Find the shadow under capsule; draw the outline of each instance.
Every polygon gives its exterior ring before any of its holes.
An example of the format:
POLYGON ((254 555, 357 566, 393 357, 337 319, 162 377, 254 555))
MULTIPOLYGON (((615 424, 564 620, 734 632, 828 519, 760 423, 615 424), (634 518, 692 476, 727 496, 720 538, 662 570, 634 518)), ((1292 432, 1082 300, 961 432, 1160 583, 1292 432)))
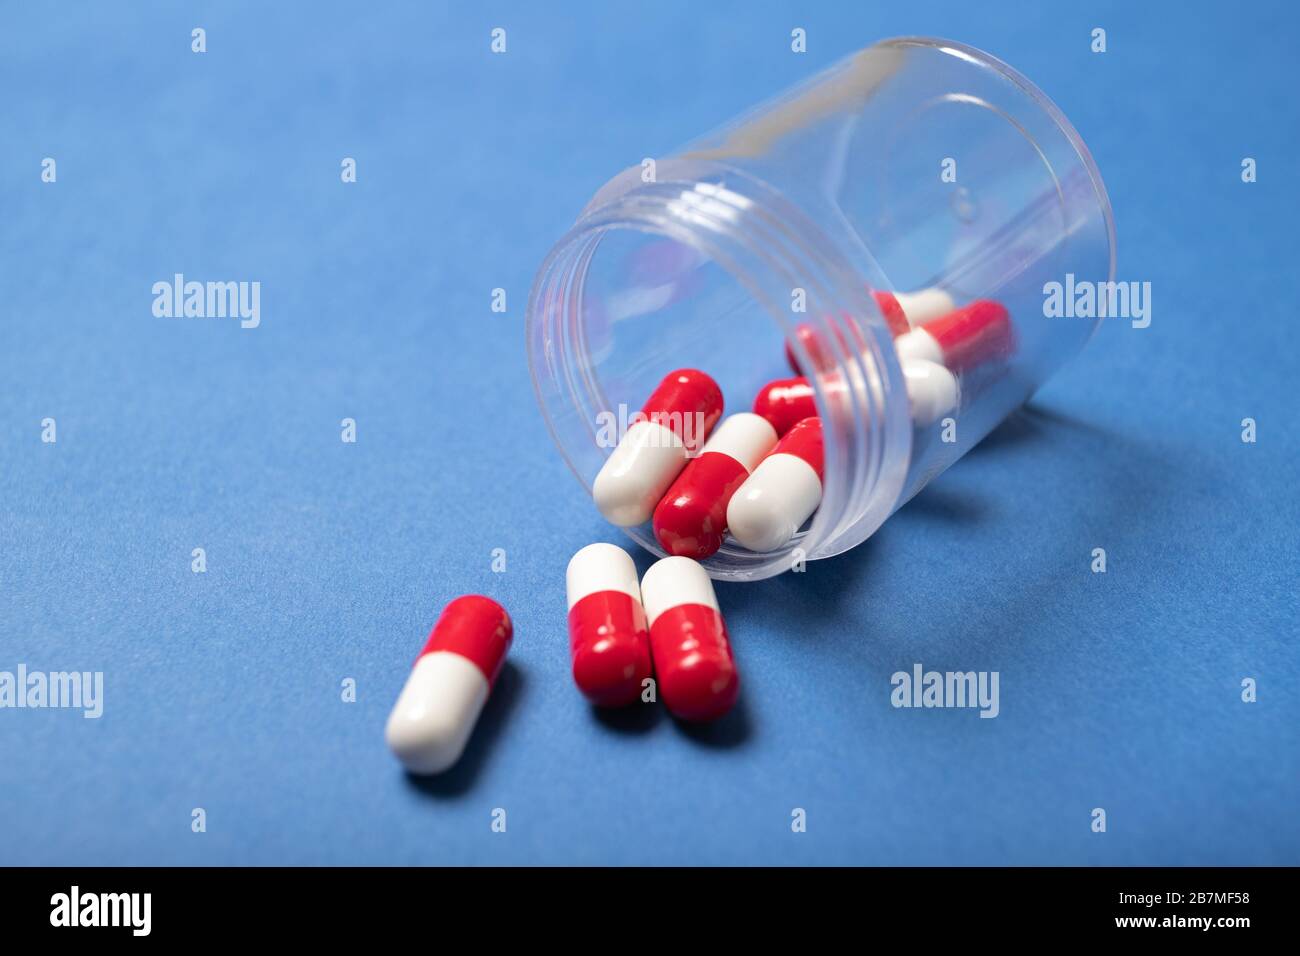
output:
POLYGON ((430 797, 443 798, 459 796, 470 790, 505 730, 509 717, 521 698, 526 682, 523 672, 508 659, 502 668, 495 685, 461 757, 454 766, 440 774, 430 775, 405 774, 408 784, 414 789, 430 797))
POLYGON ((750 738, 752 726, 746 701, 742 674, 742 687, 740 696, 730 711, 716 720, 705 722, 693 722, 674 718, 674 722, 680 732, 691 741, 702 746, 715 749, 729 749, 741 746, 750 738))
POLYGON ((592 706, 590 709, 595 719, 602 727, 622 734, 635 735, 647 733, 659 725, 663 718, 663 707, 657 702, 639 702, 623 707, 600 707, 592 706))

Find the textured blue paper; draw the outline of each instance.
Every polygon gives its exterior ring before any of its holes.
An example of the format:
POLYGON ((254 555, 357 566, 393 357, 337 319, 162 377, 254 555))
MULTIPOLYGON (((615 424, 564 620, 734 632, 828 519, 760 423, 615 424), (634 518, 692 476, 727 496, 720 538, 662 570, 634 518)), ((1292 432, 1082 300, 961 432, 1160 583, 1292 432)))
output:
POLYGON ((0 276, 0 669, 103 670, 106 711, 0 710, 0 863, 539 863, 1300 864, 1297 357, 1295 6, 1280 1, 1249 6, 884 4, 521 4, 432 9, 426 4, 33 4, 0 13, 0 276), (683 729, 657 710, 598 719, 568 680, 563 565, 581 544, 621 538, 599 520, 551 446, 529 386, 521 329, 527 289, 539 260, 598 186, 619 169, 669 149, 875 39, 900 33, 950 36, 997 54, 1040 84, 1081 130, 1104 174, 1117 214, 1121 278, 1153 283, 1153 325, 1141 332, 1115 321, 1033 403, 851 554, 765 584, 719 587, 745 683, 739 712, 712 730, 683 729), (517 621, 512 661, 460 768, 430 784, 409 781, 382 745, 383 720, 441 604, 467 590, 496 595, 517 621), (174 275, 262 282, 261 326, 154 318, 150 287, 174 275), (914 665, 1001 673, 1001 715, 891 708, 889 676, 914 665), (491 28, 507 28, 508 54, 489 53, 491 28), (808 53, 790 53, 791 28, 808 30, 808 53), (341 158, 357 159, 358 183, 340 183, 341 158), (1089 572, 1092 548, 1108 551, 1108 573, 1089 572), (1259 182, 1241 183, 1244 156, 1258 159, 1259 182), (1258 443, 1240 441, 1242 418, 1258 420, 1258 443), (494 287, 508 290, 507 314, 489 310, 494 287), (40 182, 42 158, 57 159, 57 183, 40 182), (194 26, 206 28, 208 53, 190 52, 194 26), (1089 51, 1096 26, 1108 30, 1108 53, 1089 51), (43 418, 57 419, 57 444, 40 442, 43 418), (1244 677, 1258 680, 1258 703, 1240 701, 1244 677), (792 808, 807 810, 807 833, 791 833, 792 808), (1107 809, 1107 833, 1090 832, 1094 807, 1107 809), (207 573, 190 572, 193 548, 206 549, 207 573), (345 417, 357 420, 357 443, 339 441, 345 417), (492 548, 506 549, 507 572, 492 573, 492 548), (507 810, 507 832, 491 832, 493 808, 507 810), (191 832, 192 809, 206 810, 207 832, 191 832), (356 679, 358 701, 341 701, 343 679, 356 679))

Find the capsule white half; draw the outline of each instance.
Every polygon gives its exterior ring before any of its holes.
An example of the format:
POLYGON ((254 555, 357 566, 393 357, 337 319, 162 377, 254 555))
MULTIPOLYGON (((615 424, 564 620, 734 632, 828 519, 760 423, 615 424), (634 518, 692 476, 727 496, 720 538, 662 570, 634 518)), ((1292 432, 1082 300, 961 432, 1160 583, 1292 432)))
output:
POLYGON ((682 556, 670 556, 658 561, 648 569, 641 582, 641 590, 648 626, 652 627, 661 614, 675 607, 689 604, 707 606, 720 611, 711 580, 702 566, 690 558, 682 556))
POLYGON ((909 293, 895 293, 895 298, 912 328, 922 325, 955 310, 956 304, 950 293, 941 288, 932 287, 909 293))
POLYGON ((958 407, 960 399, 959 383, 953 373, 943 365, 926 360, 912 360, 901 363, 915 424, 920 427, 926 427, 943 417, 952 414, 958 407))
POLYGON ((712 452, 725 454, 741 464, 750 473, 776 443, 778 436, 770 421, 752 412, 740 412, 730 416, 721 423, 703 447, 701 455, 712 452))
POLYGON ((727 513, 728 530, 738 543, 752 551, 767 552, 776 550, 786 545, 819 506, 822 494, 822 483, 816 471, 807 461, 795 455, 778 452, 764 459, 731 499, 727 513))
POLYGON ((903 363, 914 361, 926 361, 943 364, 945 358, 938 342, 926 329, 917 327, 895 339, 895 346, 899 360, 903 363))
POLYGON ((614 545, 605 543, 596 543, 587 546, 578 551, 569 562, 566 573, 566 586, 568 607, 569 611, 585 597, 599 592, 614 591, 625 593, 640 603, 641 597, 637 571, 632 558, 622 549, 614 545))
POLYGON ((386 726, 387 744, 408 771, 417 774, 435 774, 450 768, 461 756, 489 694, 489 683, 480 668, 463 655, 447 651, 434 651, 421 656, 410 673, 386 726))
POLYGON ((636 526, 648 521, 662 496, 688 461, 688 452, 679 436, 671 429, 655 421, 640 420, 629 428, 598 474, 593 485, 593 498, 601 514, 612 523, 621 527, 636 526))

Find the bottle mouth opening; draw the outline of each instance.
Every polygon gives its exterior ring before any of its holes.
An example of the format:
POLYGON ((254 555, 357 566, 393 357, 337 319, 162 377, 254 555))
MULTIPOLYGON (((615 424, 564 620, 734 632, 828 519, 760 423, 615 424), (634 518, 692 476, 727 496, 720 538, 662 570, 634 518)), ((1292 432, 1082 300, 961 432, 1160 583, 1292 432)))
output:
MULTIPOLYGON (((772 552, 752 553, 730 538, 702 564, 715 580, 759 580, 799 567, 802 561, 840 553, 866 537, 887 517, 901 488, 911 432, 891 419, 907 415, 902 378, 892 348, 880 349, 876 329, 891 342, 875 301, 847 263, 840 264, 814 233, 799 234, 797 211, 772 208, 780 197, 757 196, 755 183, 738 183, 735 171, 671 170, 662 162, 657 182, 645 183, 633 169, 607 186, 541 266, 529 300, 527 326, 530 373, 547 428, 569 467, 587 491, 641 404, 668 371, 696 367, 713 377, 725 393, 725 415, 749 410, 763 384, 797 375, 785 362, 787 341, 805 370, 814 366, 795 329, 807 324, 828 344, 831 363, 809 377, 824 426, 826 455, 821 506, 786 545, 772 552), (848 326, 858 331, 857 348, 844 339, 848 326)), ((649 522, 622 530, 651 553, 666 555, 649 522)))

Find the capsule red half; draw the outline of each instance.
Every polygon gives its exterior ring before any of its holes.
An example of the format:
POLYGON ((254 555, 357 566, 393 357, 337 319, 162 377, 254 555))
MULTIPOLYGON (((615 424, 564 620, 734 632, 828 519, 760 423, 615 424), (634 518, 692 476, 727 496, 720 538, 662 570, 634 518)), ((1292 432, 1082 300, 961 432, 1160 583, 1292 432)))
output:
POLYGON ((779 435, 783 435, 798 422, 817 415, 814 389, 805 377, 799 377, 777 380, 769 383, 760 390, 753 404, 753 412, 768 421, 779 435))
POLYGON ((642 409, 643 416, 668 428, 678 436, 687 452, 693 454, 702 446, 714 426, 723 414, 723 398, 720 388, 710 376, 696 369, 678 369, 668 374, 651 394, 642 409))
POLYGON ((686 557, 674 556, 659 560, 645 573, 641 588, 650 629, 650 638, 660 697, 670 712, 681 719, 693 721, 715 720, 727 713, 736 702, 739 692, 739 679, 725 625, 708 575, 698 563, 686 557))
POLYGON ((900 360, 921 359, 941 363, 954 372, 965 371, 987 362, 1004 359, 1014 351, 1014 334, 1007 309, 999 303, 988 300, 979 300, 927 323, 898 338, 896 344, 900 360))
MULTIPOLYGON (((826 370, 834 366, 834 359, 823 346, 823 340, 815 328, 810 323, 799 323, 795 330, 795 335, 812 362, 813 371, 826 370)), ((799 375, 805 374, 789 342, 785 343, 785 355, 792 371, 799 375)))
MULTIPOLYGON (((829 347, 825 335, 808 323, 801 323, 796 327, 795 334, 809 356, 813 367, 811 371, 825 373, 835 369, 837 360, 834 350, 829 347)), ((846 318, 839 319, 828 315, 826 321, 841 349, 847 353, 863 350, 865 344, 853 323, 846 318)), ((785 346, 785 354, 790 368, 799 375, 807 374, 798 361, 788 341, 785 346)))
POLYGON ((714 554, 721 546, 725 532, 727 506, 732 496, 777 441, 776 429, 764 418, 753 413, 739 413, 724 420, 705 445, 700 455, 689 463, 662 499, 654 513, 653 526, 657 538, 668 553, 702 560, 714 554))
POLYGON ((911 327, 903 307, 896 296, 888 292, 876 290, 872 294, 892 335, 896 337, 908 331, 911 327))
POLYGON ((578 688, 589 701, 599 706, 622 706, 636 701, 642 689, 642 684, 652 673, 648 627, 641 601, 636 567, 626 551, 610 544, 598 543, 583 547, 570 561, 565 575, 569 610, 568 617, 573 678, 578 688))

